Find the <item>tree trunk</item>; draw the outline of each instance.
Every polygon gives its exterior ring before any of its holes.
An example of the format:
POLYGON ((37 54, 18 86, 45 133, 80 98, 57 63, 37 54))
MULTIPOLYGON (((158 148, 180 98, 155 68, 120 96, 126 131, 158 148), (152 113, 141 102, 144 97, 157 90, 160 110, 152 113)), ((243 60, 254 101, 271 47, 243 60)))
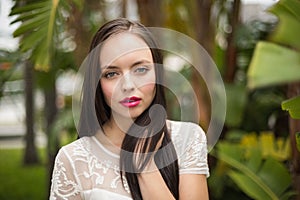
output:
MULTIPOLYGON (((66 23, 68 31, 73 34, 74 40, 76 43, 76 47, 74 51, 73 51, 76 64, 79 68, 88 54, 91 41, 92 41, 92 37, 101 25, 107 21, 107 8, 105 0, 85 0, 82 7, 78 7, 75 2, 69 1, 71 9, 70 13, 73 13, 67 19, 66 23), (102 20, 96 22, 99 24, 95 27, 92 28, 88 25, 92 25, 92 23, 87 23, 87 19, 91 18, 91 14, 95 13, 101 14, 102 20)), ((124 4, 126 0, 124 0, 124 4)))
POLYGON ((164 17, 161 6, 162 1, 160 0, 137 0, 138 10, 141 23, 142 23, 146 26, 153 27, 160 27, 162 26, 164 21, 164 17))
MULTIPOLYGON (((292 152, 291 169, 292 176, 293 182, 293 186, 296 191, 298 194, 296 198, 296 200, 300 200, 300 153, 297 148, 296 141, 296 132, 300 132, 300 120, 295 120, 290 117, 289 119, 289 123, 290 135, 292 152)), ((300 95, 300 82, 298 83, 289 84, 288 89, 288 98, 291 98, 300 95)))
MULTIPOLYGON (((89 1, 88 3, 92 3, 91 4, 84 4, 84 8, 81 9, 76 6, 71 4, 71 11, 72 15, 69 17, 67 22, 66 22, 68 30, 69 31, 73 32, 74 40, 76 43, 76 47, 73 53, 74 53, 74 57, 76 64, 79 68, 87 55, 89 51, 89 45, 91 41, 91 34, 89 29, 87 28, 86 24, 87 23, 83 21, 86 20, 85 12, 83 10, 88 9, 86 10, 90 9, 89 6, 93 6, 94 4, 89 1), (85 8, 86 5, 89 8, 85 8)), ((87 14, 90 11, 86 11, 87 14)), ((91 9, 90 12, 92 12, 91 9)))
POLYGON ((194 8, 195 16, 194 21, 195 25, 196 39, 203 47, 208 53, 211 57, 213 53, 214 43, 214 30, 212 25, 210 21, 211 19, 211 13, 212 1, 210 0, 198 0, 195 9, 194 8))
POLYGON ((26 165, 31 164, 35 164, 39 163, 39 160, 35 143, 34 121, 34 83, 33 76, 34 72, 32 63, 28 62, 30 61, 25 61, 24 75, 25 87, 25 98, 26 120, 26 131, 25 140, 26 142, 24 158, 23 163, 26 165))
MULTIPOLYGON (((214 35, 214 31, 213 27, 210 22, 211 18, 211 13, 212 1, 208 0, 199 0, 194 2, 186 2, 187 9, 190 11, 191 24, 190 25, 191 29, 189 30, 190 34, 198 41, 211 57, 213 53, 214 35)), ((206 85, 210 83, 205 83, 201 76, 209 76, 210 72, 208 67, 204 74, 200 74, 196 71, 193 73, 191 79, 193 88, 195 93, 197 97, 198 103, 200 110, 200 120, 199 122, 204 130, 207 130, 210 122, 211 112, 210 99, 206 85)), ((201 55, 193 55, 194 58, 197 59, 197 63, 200 62, 202 66, 207 66, 208 59, 201 55)))
POLYGON ((226 68, 225 81, 229 83, 232 83, 234 80, 236 69, 236 65, 237 51, 235 41, 235 36, 237 28, 239 24, 240 2, 241 4, 240 0, 234 0, 233 4, 233 8, 229 15, 229 22, 231 27, 231 31, 228 36, 227 39, 227 48, 225 61, 226 63, 226 68))
MULTIPOLYGON (((55 157, 59 149, 59 141, 57 136, 56 134, 58 133, 53 133, 52 130, 53 123, 54 123, 57 112, 56 99, 57 93, 56 95, 56 90, 55 79, 54 74, 50 73, 49 74, 50 78, 49 79, 49 84, 47 88, 46 88, 44 92, 45 98, 45 105, 46 125, 46 133, 48 141, 47 147, 48 163, 48 193, 50 190, 52 173, 54 165, 55 157)), ((48 195, 49 197, 49 192, 48 195)))
POLYGON ((122 13, 121 11, 122 15, 123 16, 120 16, 126 18, 127 16, 127 0, 123 0, 122 3, 122 13))

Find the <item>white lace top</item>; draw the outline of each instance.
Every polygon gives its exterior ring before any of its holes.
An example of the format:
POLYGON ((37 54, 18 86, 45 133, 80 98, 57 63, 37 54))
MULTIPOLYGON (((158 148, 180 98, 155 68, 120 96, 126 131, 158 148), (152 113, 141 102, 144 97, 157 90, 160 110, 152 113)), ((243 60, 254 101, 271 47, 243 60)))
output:
MULTIPOLYGON (((125 183, 122 184, 119 171, 119 159, 118 150, 109 145, 105 135, 100 133, 101 137, 83 137, 61 148, 56 158, 52 178, 52 184, 50 194, 50 200, 73 200, 80 199, 93 200, 97 199, 106 200, 132 200, 129 189, 124 176, 125 183)), ((207 146, 205 133, 199 126, 193 123, 169 121, 169 130, 177 153, 179 165, 179 174, 204 174, 209 177, 209 171, 207 161, 207 146)))

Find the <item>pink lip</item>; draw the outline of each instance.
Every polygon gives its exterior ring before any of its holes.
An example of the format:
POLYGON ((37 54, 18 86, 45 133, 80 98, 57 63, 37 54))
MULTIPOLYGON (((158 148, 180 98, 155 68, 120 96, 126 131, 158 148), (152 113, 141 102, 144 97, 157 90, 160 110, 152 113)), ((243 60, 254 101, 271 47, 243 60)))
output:
POLYGON ((125 98, 121 101, 120 102, 123 106, 127 107, 131 108, 129 107, 134 107, 140 104, 141 100, 142 99, 134 96, 131 97, 127 98, 125 98))

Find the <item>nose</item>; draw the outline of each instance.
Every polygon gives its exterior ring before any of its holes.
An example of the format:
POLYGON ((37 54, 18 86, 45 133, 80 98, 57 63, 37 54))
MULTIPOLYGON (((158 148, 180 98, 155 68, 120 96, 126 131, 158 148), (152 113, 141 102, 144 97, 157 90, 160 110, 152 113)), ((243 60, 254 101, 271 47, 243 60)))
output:
POLYGON ((130 92, 134 90, 135 89, 135 85, 133 80, 131 76, 130 77, 130 73, 128 73, 124 74, 124 75, 121 82, 121 88, 123 92, 130 92))

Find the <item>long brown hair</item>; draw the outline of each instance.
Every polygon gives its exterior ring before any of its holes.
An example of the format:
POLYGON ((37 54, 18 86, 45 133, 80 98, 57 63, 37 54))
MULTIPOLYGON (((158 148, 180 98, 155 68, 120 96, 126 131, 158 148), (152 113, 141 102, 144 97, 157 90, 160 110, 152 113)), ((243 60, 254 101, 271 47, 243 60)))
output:
POLYGON ((120 154, 120 171, 123 182, 123 175, 125 175, 133 200, 142 199, 140 188, 138 184, 137 173, 141 172, 149 162, 159 140, 163 137, 162 144, 159 151, 154 155, 154 159, 165 182, 171 192, 176 199, 180 198, 178 189, 179 181, 178 165, 176 152, 166 125, 166 116, 165 112, 157 114, 151 107, 158 105, 166 109, 166 102, 163 84, 164 71, 162 66, 163 62, 162 54, 149 30, 141 24, 137 22, 130 21, 123 18, 119 18, 111 21, 103 25, 96 33, 91 43, 89 56, 86 60, 88 67, 85 73, 83 92, 82 109, 79 124, 79 137, 94 135, 99 128, 102 128, 103 124, 111 118, 111 108, 106 104, 99 80, 101 76, 99 57, 101 49, 101 45, 106 39, 115 34, 123 32, 129 32, 138 36, 144 40, 150 48, 155 66, 156 84, 156 93, 150 106, 135 120, 133 125, 129 129, 126 134, 122 144, 122 150, 120 154), (96 107, 89 106, 94 104, 96 107))

